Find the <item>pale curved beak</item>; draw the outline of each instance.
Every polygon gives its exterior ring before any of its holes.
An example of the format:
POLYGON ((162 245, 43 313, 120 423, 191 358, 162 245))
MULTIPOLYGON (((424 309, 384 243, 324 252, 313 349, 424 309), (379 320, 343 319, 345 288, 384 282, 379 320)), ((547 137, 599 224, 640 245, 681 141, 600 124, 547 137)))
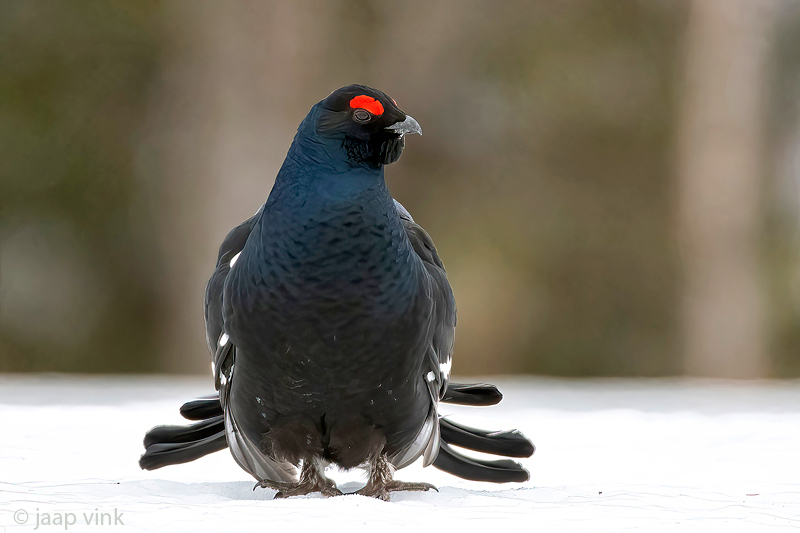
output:
POLYGON ((421 135, 422 135, 422 130, 418 122, 411 116, 407 115, 405 120, 401 122, 396 123, 384 129, 392 131, 400 135, 415 133, 421 135))

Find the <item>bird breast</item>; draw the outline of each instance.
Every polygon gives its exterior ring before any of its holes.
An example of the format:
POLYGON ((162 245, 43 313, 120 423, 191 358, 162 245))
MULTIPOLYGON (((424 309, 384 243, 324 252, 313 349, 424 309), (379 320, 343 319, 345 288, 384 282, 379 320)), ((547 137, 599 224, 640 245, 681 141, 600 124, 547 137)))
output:
MULTIPOLYGON (((257 238, 250 241, 243 255, 248 254, 247 267, 250 271, 250 280, 263 295, 259 300, 267 305, 279 307, 282 315, 306 316, 311 310, 343 316, 353 313, 392 317, 406 310, 419 292, 420 265, 396 213, 376 212, 362 205, 350 204, 307 212, 295 211, 288 217, 285 212, 263 217, 257 238)), ((241 258, 234 270, 241 266, 241 258)))

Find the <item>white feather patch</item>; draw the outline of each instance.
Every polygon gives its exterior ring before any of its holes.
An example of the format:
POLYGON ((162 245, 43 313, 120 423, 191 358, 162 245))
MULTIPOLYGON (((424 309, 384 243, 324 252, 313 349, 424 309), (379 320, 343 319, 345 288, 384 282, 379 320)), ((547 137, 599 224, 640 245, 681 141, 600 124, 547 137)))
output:
POLYGON ((443 374, 449 379, 451 369, 452 361, 449 357, 445 363, 440 363, 440 369, 443 374))
POLYGON ((219 346, 224 346, 228 343, 229 337, 226 333, 222 333, 219 340, 219 346))
POLYGON ((239 252, 232 257, 230 261, 230 267, 233 267, 236 262, 237 262, 241 252, 239 252))

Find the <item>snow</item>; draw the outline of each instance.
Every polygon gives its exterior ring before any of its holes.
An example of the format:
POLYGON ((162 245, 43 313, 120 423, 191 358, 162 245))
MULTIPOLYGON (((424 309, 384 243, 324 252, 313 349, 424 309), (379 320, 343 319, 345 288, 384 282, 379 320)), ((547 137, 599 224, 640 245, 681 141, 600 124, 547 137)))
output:
MULTIPOLYGON (((431 482, 439 487, 439 493, 395 493, 389 503, 353 495, 328 499, 316 496, 273 501, 273 490, 252 490, 254 483, 224 451, 188 464, 145 473, 136 464, 145 431, 157 424, 182 422, 177 410, 182 402, 212 391, 211 379, 163 377, 0 376, 0 420, 4 429, 0 451, 0 532, 63 531, 65 525, 45 525, 45 520, 73 522, 68 531, 277 531, 348 530, 406 531, 414 527, 431 531, 467 531, 509 526, 520 531, 570 532, 575 531, 771 531, 800 528, 800 382, 731 382, 671 380, 610 380, 494 379, 506 396, 500 406, 485 408, 443 407, 458 422, 489 429, 520 429, 537 444, 536 455, 522 461, 532 474, 529 483, 501 485, 468 482, 417 464, 398 472, 398 479, 431 482), (124 525, 86 525, 84 520, 106 516, 113 523, 115 511, 124 525)), ((330 472, 345 491, 354 491, 364 482, 359 472, 330 472)))

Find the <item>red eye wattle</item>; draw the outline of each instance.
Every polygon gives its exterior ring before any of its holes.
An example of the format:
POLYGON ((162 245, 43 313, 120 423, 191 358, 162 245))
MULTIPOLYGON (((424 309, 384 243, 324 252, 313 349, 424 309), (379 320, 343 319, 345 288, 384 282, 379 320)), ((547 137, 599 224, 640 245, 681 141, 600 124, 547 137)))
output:
POLYGON ((375 115, 379 116, 383 114, 384 108, 381 103, 372 97, 365 95, 360 95, 353 98, 350 102, 350 107, 354 109, 364 109, 375 115))

